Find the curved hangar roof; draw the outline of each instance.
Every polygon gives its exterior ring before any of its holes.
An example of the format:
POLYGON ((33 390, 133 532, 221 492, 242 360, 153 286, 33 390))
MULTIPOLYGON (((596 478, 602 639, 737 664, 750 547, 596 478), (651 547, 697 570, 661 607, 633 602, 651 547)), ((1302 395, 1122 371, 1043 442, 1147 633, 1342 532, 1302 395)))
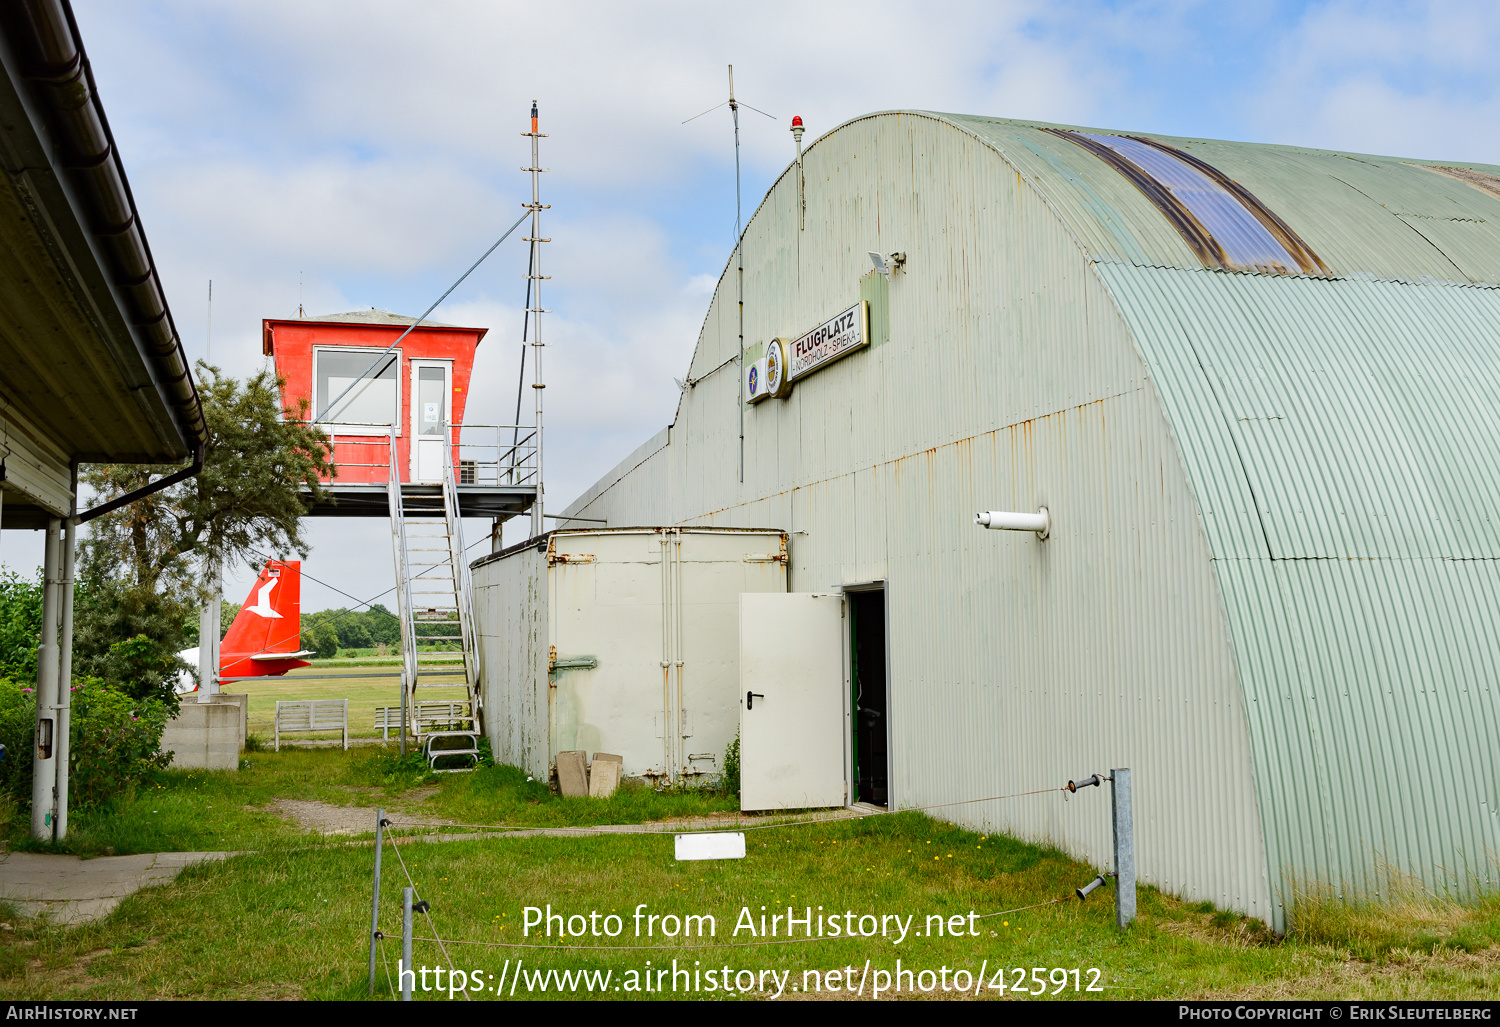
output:
POLYGON ((1336 276, 1371 275, 1381 279, 1500 284, 1500 167, 1418 161, 1281 146, 1215 141, 1048 125, 962 115, 932 115, 972 133, 995 148, 1046 199, 1090 255, 1142 265, 1336 276))

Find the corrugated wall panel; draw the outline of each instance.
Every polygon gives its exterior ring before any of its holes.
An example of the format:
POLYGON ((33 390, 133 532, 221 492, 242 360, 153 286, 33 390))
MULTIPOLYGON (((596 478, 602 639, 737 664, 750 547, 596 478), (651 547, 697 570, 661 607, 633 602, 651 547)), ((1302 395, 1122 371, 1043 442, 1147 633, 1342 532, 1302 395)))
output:
POLYGON ((1391 871, 1416 877, 1431 887, 1464 892, 1493 874, 1489 813, 1500 725, 1493 668, 1500 634, 1500 482, 1493 469, 1500 464, 1500 290, 1449 285, 1293 278, 1115 266, 1100 267, 1151 366, 1208 525, 1243 518, 1244 493, 1250 494, 1267 542, 1259 554, 1212 530, 1216 570, 1226 602, 1251 725, 1269 856, 1282 892, 1299 880, 1357 890, 1381 889, 1391 871), (1228 488, 1237 473, 1244 491, 1228 488))
MULTIPOLYGON (((1488 472, 1500 462, 1500 396, 1492 386, 1500 377, 1500 289, 1135 269, 1112 264, 1103 270, 1154 358, 1166 362, 1190 356, 1200 369, 1193 423, 1222 429, 1219 442, 1207 442, 1216 464, 1234 466, 1223 458, 1226 444, 1238 453, 1273 558, 1500 558, 1500 478, 1488 472), (1177 332, 1163 326, 1164 315, 1185 322, 1177 332)), ((1184 387, 1195 385, 1192 374, 1171 379, 1184 387)), ((1224 555, 1249 555, 1238 548, 1224 555)))
POLYGON ((550 761, 546 668, 548 663, 547 586, 545 554, 531 548, 508 557, 479 563, 472 572, 477 640, 484 673, 482 683, 483 725, 496 759, 522 768, 545 781, 550 761))
MULTIPOLYGON (((1253 781, 1250 732, 1205 535, 1165 416, 1114 302, 1070 232, 1032 188, 986 144, 931 117, 894 116, 857 121, 808 150, 808 230, 776 212, 795 209, 795 179, 780 180, 746 230, 746 338, 794 337, 856 301, 870 250, 907 252, 907 267, 889 281, 890 341, 807 376, 785 401, 770 400, 746 410, 747 479, 737 481, 738 414, 732 376, 716 375, 686 391, 669 446, 571 513, 607 517, 611 524, 666 522, 740 523, 774 514, 791 531, 789 589, 807 591, 879 577, 887 579, 895 801, 909 807, 1057 786, 1083 773, 1130 765, 1135 773, 1140 867, 1149 883, 1275 920, 1253 781), (1033 509, 1045 502, 1056 516, 1052 539, 976 529, 972 512, 988 508, 1033 509)), ((1102 791, 1064 802, 1060 793, 939 810, 957 822, 1055 842, 1101 865, 1110 858, 1109 801, 1102 791)), ((733 322, 709 316, 694 371, 737 347, 733 322)), ((734 299, 734 282, 725 278, 715 309, 734 299)))

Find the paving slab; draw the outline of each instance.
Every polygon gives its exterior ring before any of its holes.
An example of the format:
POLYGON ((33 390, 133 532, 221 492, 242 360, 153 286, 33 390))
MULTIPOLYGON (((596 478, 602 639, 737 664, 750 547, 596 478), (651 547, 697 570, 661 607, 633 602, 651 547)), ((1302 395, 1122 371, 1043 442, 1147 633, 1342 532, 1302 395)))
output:
POLYGON ((229 852, 166 852, 84 859, 68 855, 10 852, 0 854, 0 899, 11 903, 27 916, 49 916, 55 923, 76 924, 104 918, 124 898, 140 889, 171 883, 186 866, 201 862, 221 860, 237 853, 229 852))

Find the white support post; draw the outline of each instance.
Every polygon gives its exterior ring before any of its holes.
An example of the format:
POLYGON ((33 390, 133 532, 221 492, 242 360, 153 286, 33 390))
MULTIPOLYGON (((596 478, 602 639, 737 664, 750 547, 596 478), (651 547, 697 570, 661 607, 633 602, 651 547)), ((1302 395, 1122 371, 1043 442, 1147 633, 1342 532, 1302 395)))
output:
POLYGON ((203 561, 205 601, 200 610, 199 631, 199 685, 197 701, 201 703, 211 703, 219 689, 222 580, 222 565, 217 557, 205 554, 203 561))
POLYGON ((44 544, 44 586, 41 642, 38 649, 35 728, 36 734, 33 756, 32 836, 41 840, 51 840, 53 836, 56 772, 55 752, 58 657, 57 642, 59 611, 59 558, 61 519, 53 516, 49 521, 44 544))
POLYGON ((68 824, 70 758, 71 672, 74 611, 74 586, 76 525, 70 517, 65 523, 61 542, 62 546, 61 614, 59 642, 58 697, 55 749, 56 771, 56 806, 54 822, 54 840, 61 841, 66 837, 68 824))

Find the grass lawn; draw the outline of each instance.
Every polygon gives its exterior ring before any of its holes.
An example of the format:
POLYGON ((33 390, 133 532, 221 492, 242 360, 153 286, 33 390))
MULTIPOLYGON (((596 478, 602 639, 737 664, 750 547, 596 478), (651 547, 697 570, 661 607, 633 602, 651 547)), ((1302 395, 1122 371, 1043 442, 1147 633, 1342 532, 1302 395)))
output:
MULTIPOLYGON (((917 813, 750 832, 744 860, 678 863, 670 834, 514 838, 426 844, 409 838, 384 852, 383 929, 398 934, 404 860, 454 961, 489 1000, 501 979, 516 998, 557 997, 555 977, 544 994, 533 972, 609 971, 591 993, 576 977, 566 997, 673 997, 671 968, 699 974, 694 985, 679 974, 677 997, 753 997, 819 985, 818 997, 868 997, 878 984, 890 995, 897 969, 918 971, 901 991, 955 999, 954 976, 980 998, 1031 999, 1038 967, 1049 999, 1176 997, 1500 998, 1500 897, 1468 905, 1409 895, 1398 905, 1366 910, 1310 904, 1289 938, 1273 938, 1252 920, 1141 889, 1139 921, 1125 936, 1115 932, 1109 888, 1080 903, 1070 892, 1097 872, 1052 849, 964 831, 917 813), (527 908, 550 906, 580 929, 594 912, 601 930, 620 915, 620 935, 558 938, 521 937, 527 908), (825 938, 785 943, 787 906, 825 916, 825 938), (898 915, 908 933, 850 939, 826 937, 831 915, 859 930, 898 915), (662 938, 661 929, 690 914, 715 917, 713 938, 662 938), (775 938, 759 937, 762 908, 782 918, 775 938), (756 935, 735 928, 743 914, 755 923, 756 935), (642 937, 636 938, 633 913, 643 903, 642 937), (1037 908, 972 919, 968 917, 1040 904, 1037 908), (923 933, 941 915, 945 932, 923 933)), ((565 824, 643 821, 733 809, 725 797, 635 789, 608 800, 561 800, 510 767, 427 779, 377 750, 252 753, 239 775, 170 772, 107 816, 80 814, 78 848, 93 851, 110 838, 119 852, 153 848, 258 850, 217 864, 188 869, 175 883, 128 898, 104 923, 69 929, 17 918, 0 936, 0 998, 13 999, 365 997, 372 848, 310 835, 264 809, 273 798, 313 799, 336 805, 383 805, 395 812, 476 823, 565 824)), ((415 962, 430 967, 447 963, 435 942, 417 941, 415 962)), ((393 972, 400 943, 387 940, 384 950, 393 972)), ((377 994, 390 998, 383 968, 377 994)), ((432 937, 420 915, 417 936, 432 937)))

